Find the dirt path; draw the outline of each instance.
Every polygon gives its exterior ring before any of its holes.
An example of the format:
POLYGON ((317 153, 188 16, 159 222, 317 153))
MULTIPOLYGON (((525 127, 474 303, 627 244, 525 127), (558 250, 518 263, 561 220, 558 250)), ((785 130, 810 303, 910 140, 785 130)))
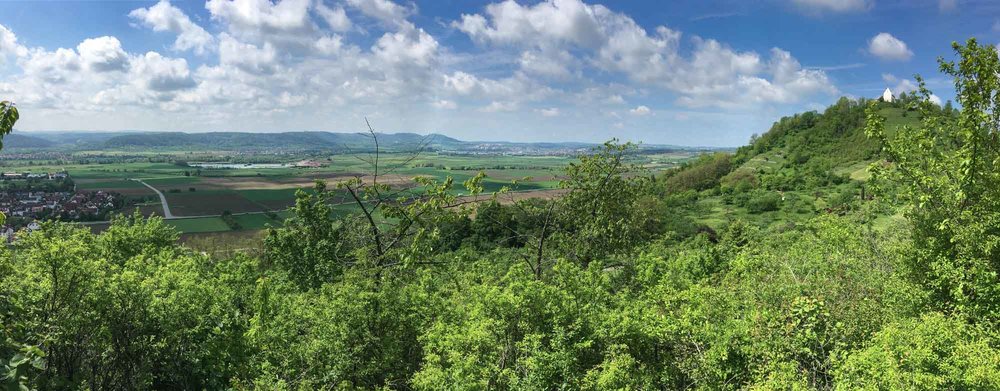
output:
POLYGON ((159 190, 143 181, 139 179, 130 179, 142 184, 156 193, 160 198, 163 209, 164 219, 175 219, 175 216, 171 212, 166 198, 164 194, 159 190))

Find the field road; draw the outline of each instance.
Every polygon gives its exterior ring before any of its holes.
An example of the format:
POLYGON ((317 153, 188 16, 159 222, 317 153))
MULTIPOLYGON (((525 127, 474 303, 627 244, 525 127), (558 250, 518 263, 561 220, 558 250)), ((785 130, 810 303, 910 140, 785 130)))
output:
POLYGON ((143 181, 139 179, 130 179, 140 183, 152 190, 159 196, 163 209, 164 219, 175 219, 175 216, 171 212, 166 198, 164 194, 159 190, 143 181))

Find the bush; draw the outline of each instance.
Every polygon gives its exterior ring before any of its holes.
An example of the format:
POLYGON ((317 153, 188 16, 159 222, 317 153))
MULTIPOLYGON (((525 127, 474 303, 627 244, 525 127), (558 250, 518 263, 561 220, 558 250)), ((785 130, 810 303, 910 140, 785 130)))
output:
POLYGON ((775 211, 779 209, 782 198, 778 193, 766 191, 756 192, 752 197, 747 200, 746 205, 749 213, 756 214, 769 211, 775 211))
POLYGON ((733 169, 732 156, 726 153, 702 154, 696 161, 673 172, 666 178, 665 183, 667 192, 678 192, 688 190, 703 190, 711 188, 717 185, 720 179, 727 174, 733 169))
POLYGON ((876 334, 868 346, 848 355, 834 371, 839 389, 893 389, 926 390, 949 389, 973 390, 1000 389, 1000 351, 990 346, 989 340, 984 332, 962 321, 937 313, 929 313, 917 319, 905 320, 888 326, 876 334))

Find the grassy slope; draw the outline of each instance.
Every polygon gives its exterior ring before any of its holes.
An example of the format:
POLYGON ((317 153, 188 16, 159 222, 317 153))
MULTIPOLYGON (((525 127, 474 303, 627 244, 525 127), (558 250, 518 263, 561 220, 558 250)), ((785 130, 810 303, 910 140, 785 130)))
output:
MULTIPOLYGON (((763 227, 773 227, 790 222, 802 222, 828 207, 830 197, 841 192, 849 190, 853 184, 862 183, 870 177, 867 169, 874 159, 847 160, 837 161, 831 170, 835 175, 847 175, 852 181, 848 183, 805 190, 782 192, 783 198, 780 210, 751 214, 744 208, 724 203, 723 196, 703 193, 697 202, 691 217, 696 221, 714 228, 719 228, 736 218, 743 219, 763 227)), ((756 173, 773 173, 790 164, 788 157, 793 153, 787 143, 778 142, 779 146, 764 151, 750 158, 733 172, 746 171, 756 173)), ((891 132, 904 126, 915 126, 919 124, 919 116, 900 108, 883 108, 880 112, 886 119, 886 128, 891 132)), ((820 147, 820 150, 834 151, 852 147, 863 134, 863 127, 852 127, 842 139, 820 141, 833 144, 820 147)), ((890 220, 902 218, 898 216, 885 216, 876 221, 876 225, 885 225, 890 220)))

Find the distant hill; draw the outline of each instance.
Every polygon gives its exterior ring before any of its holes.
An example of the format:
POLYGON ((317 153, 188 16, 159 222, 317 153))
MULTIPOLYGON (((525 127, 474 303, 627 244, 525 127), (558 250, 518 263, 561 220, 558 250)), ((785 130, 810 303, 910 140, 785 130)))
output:
MULTIPOLYGON (((338 151, 349 152, 370 151, 374 146, 369 133, 306 132, 257 133, 243 132, 213 132, 203 133, 126 131, 108 132, 84 131, 43 131, 14 134, 34 139, 33 143, 23 142, 19 145, 33 145, 37 148, 58 148, 64 150, 130 150, 153 149, 195 151, 275 150, 298 151, 338 151)), ((439 134, 424 135, 413 133, 378 133, 379 148, 386 151, 410 151, 418 149, 440 151, 453 154, 488 155, 498 154, 543 155, 571 155, 586 151, 599 144, 572 141, 560 142, 465 141, 439 134)), ((722 150, 720 148, 702 147, 689 147, 655 144, 641 144, 640 149, 645 152, 722 150)))
POLYGON ((57 144, 53 142, 42 138, 13 133, 4 137, 2 141, 2 145, 4 149, 20 149, 43 148, 50 148, 57 144))
MULTIPOLYGON (((118 135, 105 140, 102 146, 106 148, 174 148, 197 149, 268 149, 272 148, 291 149, 368 149, 372 147, 372 139, 368 134, 358 133, 308 132, 259 133, 223 132, 201 133, 161 132, 156 133, 137 133, 118 135)), ((422 135, 410 133, 397 133, 393 134, 378 134, 380 147, 391 149, 410 149, 425 145, 432 147, 452 146, 463 142, 441 135, 422 135)))

